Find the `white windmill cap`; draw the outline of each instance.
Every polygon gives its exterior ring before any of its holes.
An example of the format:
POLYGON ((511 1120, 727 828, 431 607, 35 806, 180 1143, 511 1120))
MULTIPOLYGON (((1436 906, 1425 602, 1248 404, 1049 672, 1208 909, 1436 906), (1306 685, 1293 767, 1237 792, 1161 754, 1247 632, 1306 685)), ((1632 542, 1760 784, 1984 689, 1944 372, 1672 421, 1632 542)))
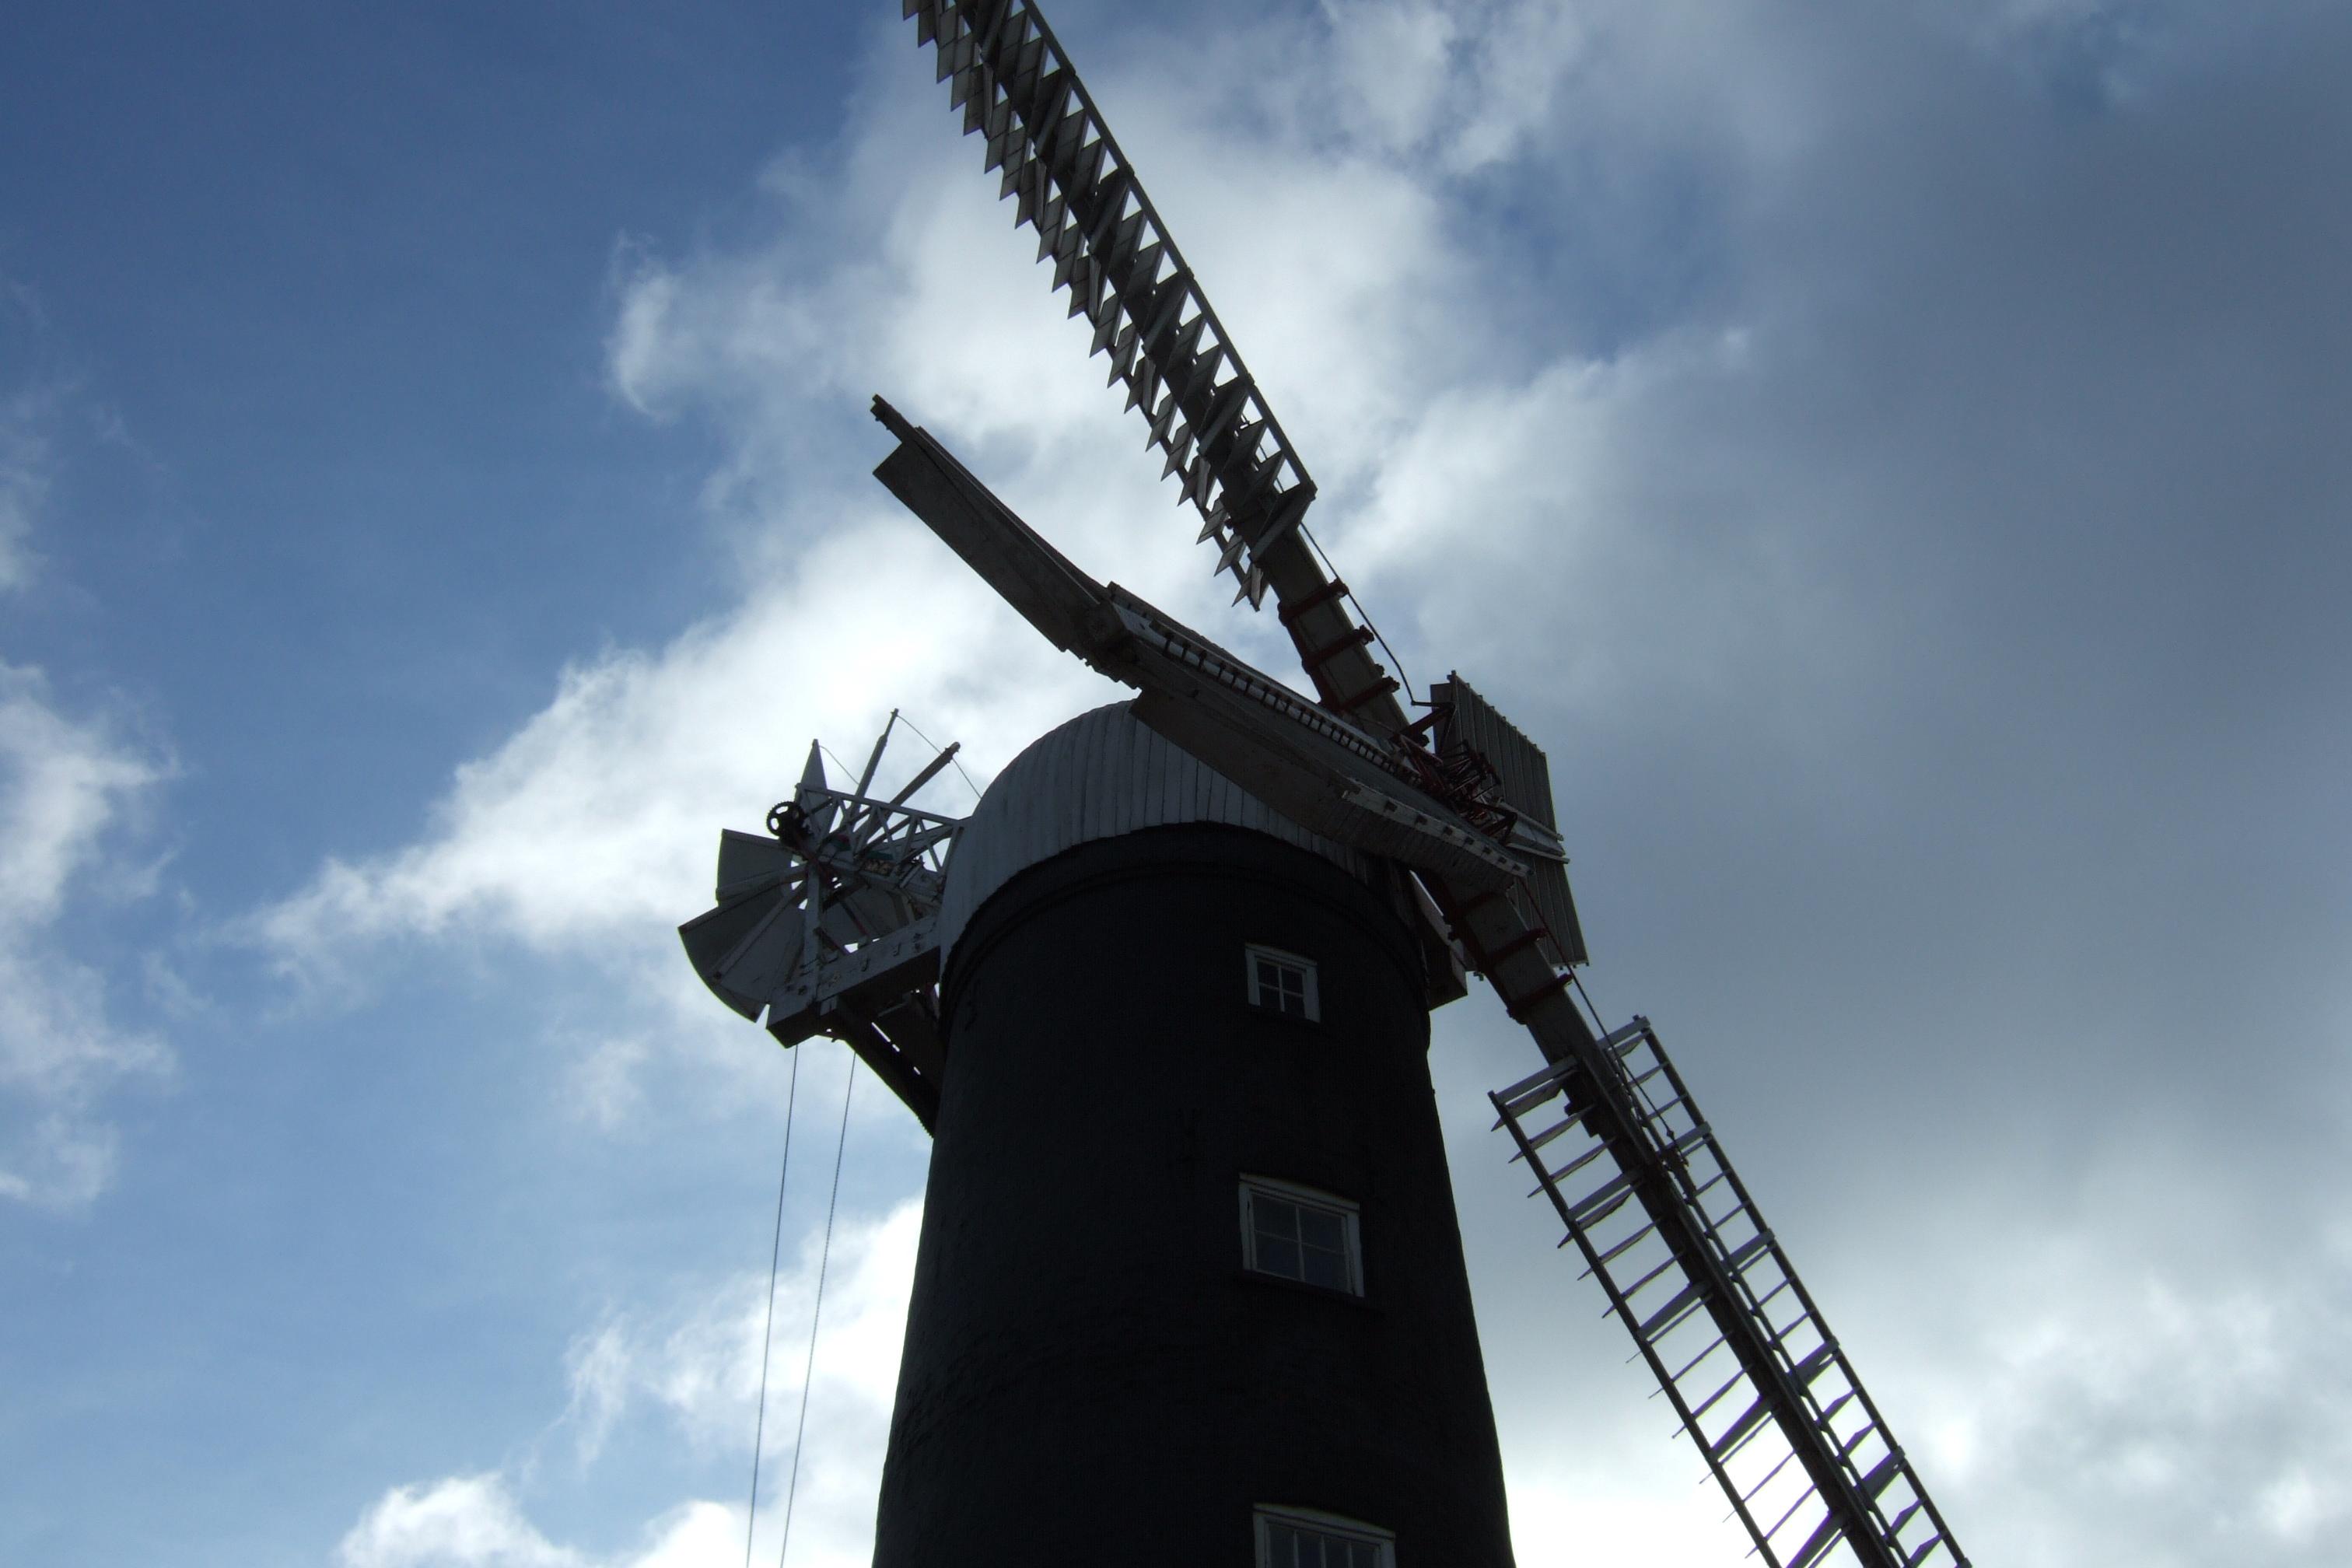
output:
POLYGON ((1358 878, 1375 882, 1379 874, 1369 858, 1307 831, 1134 717, 1128 703, 1116 703, 1086 712, 1046 733, 1017 755, 991 783, 961 832, 949 861, 938 929, 941 964, 982 904, 1017 874, 1080 845, 1158 826, 1198 823, 1220 824, 1260 832, 1323 857, 1358 878))

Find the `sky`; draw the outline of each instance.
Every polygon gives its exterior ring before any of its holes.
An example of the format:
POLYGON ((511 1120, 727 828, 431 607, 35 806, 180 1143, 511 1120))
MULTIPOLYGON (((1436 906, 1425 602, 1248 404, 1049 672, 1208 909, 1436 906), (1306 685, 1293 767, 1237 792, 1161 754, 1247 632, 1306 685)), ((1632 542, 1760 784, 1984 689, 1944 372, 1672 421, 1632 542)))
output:
MULTIPOLYGON (((754 1555, 774 1560, 805 1381, 791 1564, 865 1562, 926 1170, 920 1129, 837 1045, 784 1053, 701 990, 672 931, 708 905, 717 831, 757 827, 814 738, 854 758, 896 707, 984 783, 1032 738, 1118 693, 1038 639, 879 489, 877 392, 937 435, 1066 553, 1272 668, 1293 668, 1273 617, 1229 607, 1184 520, 893 5, 79 6, 30 0, 0 58, 0 1555, 23 1563, 700 1568, 743 1553, 778 1161, 794 1108, 754 1555), (837 1227, 824 1254, 830 1161, 845 1124, 837 1227)), ((1335 1, 1126 6, 1056 0, 1048 14, 1322 489, 1313 526, 1420 689, 1458 668, 1549 749, 1603 1013, 1649 1015, 1962 1542, 1985 1563, 2334 1563, 2352 1512, 2352 315, 2351 14, 2315 0, 1335 1)), ((1489 1130, 1483 1096, 1533 1064, 1528 1042, 1481 987, 1433 1017, 1435 1074, 1523 1563, 1732 1564, 1747 1547, 1489 1130)), ((950 769, 922 799, 962 811, 972 788, 950 769)))

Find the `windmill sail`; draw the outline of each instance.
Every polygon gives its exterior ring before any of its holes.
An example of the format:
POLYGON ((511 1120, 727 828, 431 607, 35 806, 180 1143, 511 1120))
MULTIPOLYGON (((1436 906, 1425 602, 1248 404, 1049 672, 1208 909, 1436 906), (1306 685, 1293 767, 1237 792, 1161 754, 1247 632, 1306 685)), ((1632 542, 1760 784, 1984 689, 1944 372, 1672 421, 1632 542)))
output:
POLYGON ((1119 586, 1097 583, 1059 554, 931 437, 877 397, 874 412, 901 444, 875 471, 887 488, 1048 638, 1113 679, 1139 690, 1136 716, 1304 826, 1441 877, 1467 890, 1496 895, 1524 881, 1528 866, 1430 792, 1392 746, 1346 718, 1329 712, 1119 586))
POLYGON ((1649 1025, 1642 1017, 1491 1096, 1498 1117, 1575 1243, 1769 1568, 1811 1568, 1843 1540, 1862 1563, 1912 1568, 1968 1562, 1649 1025))
POLYGON ((1111 384, 1127 384, 1129 406, 1140 410, 1171 474, 1204 521, 1203 536, 1220 544, 1219 569, 1233 571, 1254 603, 1265 589, 1255 559, 1298 524, 1316 489, 1048 26, 1027 0, 905 0, 904 14, 917 20, 919 41, 936 46, 939 79, 951 82, 951 102, 963 110, 966 134, 985 133, 988 171, 1002 171, 1000 196, 1018 200, 1016 222, 1038 229, 1038 261, 1053 261, 1053 288, 1070 289, 1070 314, 1089 320, 1094 354, 1109 354, 1111 384))
POLYGON ((1233 573, 1254 608, 1269 589, 1323 702, 1387 735, 1406 727, 1397 680, 1370 656, 1374 633, 1349 613, 1347 585, 1326 574, 1299 531, 1317 489, 1312 479, 1044 17, 1027 0, 902 0, 920 44, 931 47, 968 135, 985 134, 985 169, 1001 172, 1000 196, 1016 201, 1015 223, 1036 227, 1039 262, 1053 262, 1053 288, 1070 289, 1070 314, 1090 322, 1092 353, 1109 355, 1109 384, 1126 384, 1128 405, 1147 421, 1149 445, 1165 454, 1162 477, 1181 479, 1181 496, 1202 519, 1200 540, 1216 544, 1218 571, 1233 573))

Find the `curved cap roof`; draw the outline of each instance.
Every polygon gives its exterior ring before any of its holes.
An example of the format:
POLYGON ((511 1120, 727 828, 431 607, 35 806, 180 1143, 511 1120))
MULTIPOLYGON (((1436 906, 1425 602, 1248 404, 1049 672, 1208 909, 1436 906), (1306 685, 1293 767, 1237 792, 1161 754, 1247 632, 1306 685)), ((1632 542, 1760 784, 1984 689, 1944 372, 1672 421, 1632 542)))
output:
POLYGON ((1322 856, 1355 875, 1370 880, 1373 869, 1365 857, 1304 829, 1136 719, 1125 702, 1089 710, 1046 733, 1019 754, 992 781, 962 830, 949 861, 937 932, 942 963, 982 902, 1020 872, 1078 845, 1156 826, 1190 823, 1218 823, 1258 831, 1322 856))

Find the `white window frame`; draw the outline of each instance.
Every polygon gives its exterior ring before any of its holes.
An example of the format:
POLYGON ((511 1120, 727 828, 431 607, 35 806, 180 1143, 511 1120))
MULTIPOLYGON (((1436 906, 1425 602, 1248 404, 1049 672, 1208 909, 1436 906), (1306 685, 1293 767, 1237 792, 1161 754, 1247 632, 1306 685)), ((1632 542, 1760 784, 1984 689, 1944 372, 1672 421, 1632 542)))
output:
POLYGON ((1319 997, 1317 966, 1313 959, 1263 944, 1250 943, 1245 945, 1246 994, 1250 1004, 1286 1017, 1296 1016, 1283 1010, 1276 1000, 1270 999, 1260 984, 1258 965, 1261 959, 1301 972, 1304 979, 1304 1022, 1319 1022, 1319 997))
POLYGON ((1261 1268, 1256 1256, 1256 1230, 1254 1223, 1253 1194, 1260 1193, 1299 1206, 1320 1210, 1337 1215, 1342 1222, 1348 1282, 1344 1293, 1360 1299, 1364 1294, 1359 1206, 1355 1202, 1333 1194, 1274 1178, 1244 1173, 1239 1179, 1239 1216, 1244 1268, 1248 1271, 1318 1289, 1329 1289, 1261 1268))
POLYGON ((1278 1568, 1273 1562, 1269 1523, 1280 1523, 1360 1544, 1374 1546, 1377 1568, 1395 1568, 1394 1533, 1377 1525, 1318 1510, 1291 1505, 1260 1504, 1254 1509, 1255 1558, 1257 1568, 1278 1568))

